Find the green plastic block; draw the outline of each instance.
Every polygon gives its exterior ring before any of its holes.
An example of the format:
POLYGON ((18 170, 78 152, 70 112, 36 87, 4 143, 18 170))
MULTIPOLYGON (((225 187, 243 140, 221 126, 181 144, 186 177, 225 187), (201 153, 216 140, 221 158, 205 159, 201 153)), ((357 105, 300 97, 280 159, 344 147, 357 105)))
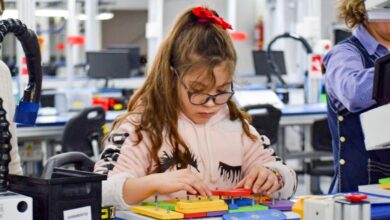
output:
POLYGON ((244 212, 255 211, 259 211, 268 210, 268 207, 263 205, 256 205, 252 206, 244 206, 240 207, 237 209, 232 210, 228 210, 228 213, 235 213, 244 212))
POLYGON ((379 183, 382 184, 390 184, 390 177, 386 177, 388 178, 383 178, 379 179, 379 183))
POLYGON ((320 97, 321 102, 323 103, 327 103, 327 95, 325 94, 321 94, 320 97))

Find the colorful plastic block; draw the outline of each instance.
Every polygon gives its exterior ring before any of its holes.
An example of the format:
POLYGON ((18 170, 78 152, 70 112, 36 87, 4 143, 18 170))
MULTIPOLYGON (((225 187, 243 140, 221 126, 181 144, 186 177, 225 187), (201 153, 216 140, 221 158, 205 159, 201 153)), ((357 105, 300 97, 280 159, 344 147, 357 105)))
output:
POLYGON ((226 203, 230 205, 232 202, 232 200, 234 200, 234 204, 240 207, 241 206, 249 206, 253 204, 254 202, 256 205, 256 201, 253 201, 253 199, 247 198, 236 198, 232 199, 225 199, 226 203))
POLYGON ((274 204, 272 204, 272 202, 261 203, 267 206, 271 209, 276 209, 282 211, 291 211, 292 207, 294 203, 288 200, 274 200, 274 204))
POLYGON ((247 212, 235 213, 231 213, 223 215, 223 220, 284 220, 287 218, 285 214, 282 212, 278 210, 275 210, 271 209, 269 210, 259 211, 247 212))
MULTIPOLYGON (((158 207, 171 210, 171 211, 175 211, 176 203, 171 202, 167 202, 163 201, 165 202, 161 201, 163 202, 158 202, 158 207)), ((140 205, 145 206, 151 206, 155 207, 155 202, 144 202, 140 205)))
POLYGON ((177 202, 175 210, 178 212, 185 213, 193 213, 208 212, 223 211, 228 209, 228 207, 224 200, 218 200, 220 199, 214 200, 210 200, 206 199, 204 200, 182 200, 178 202, 177 202))
POLYGON ((215 212, 209 212, 207 213, 207 217, 210 217, 223 216, 223 215, 229 213, 226 211, 217 211, 215 212))
POLYGON ((245 212, 258 211, 262 211, 270 209, 266 206, 262 205, 254 205, 252 206, 247 206, 239 207, 236 209, 230 209, 229 208, 228 213, 234 213, 245 212))
POLYGON ((194 218, 207 217, 207 213, 205 212, 201 212, 199 213, 185 213, 184 216, 185 219, 192 218, 194 218))
POLYGON ((390 184, 390 177, 386 177, 388 178, 383 178, 379 179, 379 184, 390 184))
POLYGON ((218 190, 214 190, 213 189, 212 194, 216 196, 235 197, 241 197, 248 196, 252 194, 252 190, 251 189, 237 188, 238 189, 234 189, 218 190))
POLYGON ((184 218, 184 214, 180 213, 173 211, 169 211, 169 210, 157 207, 157 208, 153 206, 134 206, 130 209, 135 213, 158 219, 180 219, 184 218))

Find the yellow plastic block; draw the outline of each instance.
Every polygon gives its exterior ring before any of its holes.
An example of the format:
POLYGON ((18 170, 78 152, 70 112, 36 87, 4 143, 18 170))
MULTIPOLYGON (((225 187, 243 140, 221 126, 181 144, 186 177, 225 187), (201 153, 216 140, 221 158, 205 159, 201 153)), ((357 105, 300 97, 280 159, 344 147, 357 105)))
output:
POLYGON ((203 199, 197 200, 182 200, 178 202, 177 202, 175 210, 182 213, 193 213, 208 212, 223 211, 228 210, 228 207, 224 200, 217 199, 215 200, 211 200, 207 198, 203 199))
POLYGON ((304 220, 304 200, 307 199, 324 199, 327 197, 321 196, 314 196, 308 195, 310 196, 302 196, 296 201, 292 207, 292 211, 297 214, 300 215, 301 219, 302 220, 304 220))
POLYGON ((131 209, 133 212, 139 214, 154 218, 159 219, 183 219, 184 217, 185 216, 181 213, 180 213, 173 211, 168 211, 167 209, 151 206, 135 206, 131 207, 131 209))
POLYGON ((384 184, 379 184, 380 188, 390 190, 390 183, 386 183, 384 184))
MULTIPOLYGON (((208 197, 189 197, 189 199, 185 198, 183 198, 175 199, 174 202, 186 202, 190 201, 192 202, 207 201, 222 200, 218 197, 220 196, 212 196, 208 197)), ((169 200, 165 200, 168 201, 173 201, 173 199, 169 200)))

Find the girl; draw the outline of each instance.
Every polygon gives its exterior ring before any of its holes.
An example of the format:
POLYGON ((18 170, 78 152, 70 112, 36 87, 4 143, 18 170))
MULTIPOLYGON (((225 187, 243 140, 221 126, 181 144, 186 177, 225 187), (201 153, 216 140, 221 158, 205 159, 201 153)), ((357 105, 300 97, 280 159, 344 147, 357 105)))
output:
POLYGON ((329 125, 332 137, 332 144, 333 148, 335 176, 330 189, 330 193, 343 192, 350 192, 357 191, 359 185, 378 183, 378 179, 389 175, 390 171, 390 150, 366 151, 364 143, 364 138, 359 117, 361 113, 378 106, 372 98, 374 71, 374 63, 376 59, 389 53, 390 45, 390 22, 372 22, 367 20, 366 11, 363 0, 339 0, 339 12, 340 18, 344 19, 347 26, 354 30, 353 35, 349 38, 335 46, 324 58, 324 64, 326 68, 325 81, 328 98, 328 117, 329 125))
POLYGON ((108 173, 108 179, 103 185, 103 203, 114 205, 120 208, 126 208, 156 194, 161 194, 173 197, 185 197, 186 193, 211 196, 210 190, 238 187, 243 187, 269 195, 274 192, 280 192, 274 197, 289 198, 294 194, 296 187, 296 173, 275 158, 272 151, 264 149, 265 140, 248 123, 248 118, 235 104, 231 99, 234 93, 232 80, 236 61, 236 54, 227 30, 232 28, 217 13, 206 8, 196 7, 185 12, 179 17, 172 31, 162 44, 144 84, 132 97, 128 106, 128 112, 116 121, 111 132, 108 136, 105 149, 95 167, 95 172, 108 173))

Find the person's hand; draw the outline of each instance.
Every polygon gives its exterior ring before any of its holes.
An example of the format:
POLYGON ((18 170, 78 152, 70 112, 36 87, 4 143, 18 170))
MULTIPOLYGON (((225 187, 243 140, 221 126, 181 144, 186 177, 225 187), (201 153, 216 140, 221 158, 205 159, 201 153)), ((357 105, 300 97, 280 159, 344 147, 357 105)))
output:
POLYGON ((278 179, 274 172, 267 168, 262 166, 257 166, 252 168, 247 176, 239 182, 236 186, 236 188, 238 188, 242 187, 246 189, 252 189, 253 193, 259 193, 267 195, 269 195, 281 188, 278 179))
POLYGON ((189 169, 184 169, 172 172, 168 172, 156 174, 152 174, 151 177, 154 179, 152 180, 155 184, 155 189, 157 193, 162 194, 169 194, 184 190, 189 194, 205 196, 212 196, 211 192, 202 180, 202 179, 195 174, 189 169))

